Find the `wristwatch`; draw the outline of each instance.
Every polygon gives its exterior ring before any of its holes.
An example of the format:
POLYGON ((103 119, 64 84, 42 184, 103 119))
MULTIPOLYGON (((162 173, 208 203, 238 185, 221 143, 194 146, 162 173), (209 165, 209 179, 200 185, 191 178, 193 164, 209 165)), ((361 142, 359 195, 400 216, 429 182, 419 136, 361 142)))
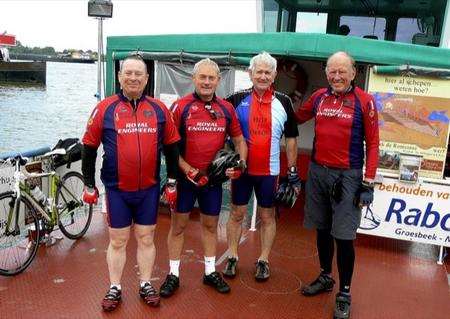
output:
POLYGON ((297 173, 297 167, 295 166, 290 166, 288 169, 288 173, 297 173))
POLYGON ((176 179, 170 178, 168 178, 166 183, 167 185, 172 187, 176 186, 176 181, 177 183, 176 179))
POLYGON ((364 180, 362 181, 362 185, 363 185, 367 187, 374 188, 375 184, 373 181, 369 181, 364 180))
POLYGON ((240 159, 239 161, 238 159, 237 165, 238 163, 238 167, 240 167, 242 171, 245 171, 247 167, 246 160, 242 159, 240 159))

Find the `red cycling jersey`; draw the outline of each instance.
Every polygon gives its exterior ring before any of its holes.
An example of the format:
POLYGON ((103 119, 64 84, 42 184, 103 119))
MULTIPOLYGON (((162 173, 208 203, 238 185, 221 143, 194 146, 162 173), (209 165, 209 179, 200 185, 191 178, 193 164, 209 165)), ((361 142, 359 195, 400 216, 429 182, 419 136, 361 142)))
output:
POLYGON ((247 162, 249 175, 261 175, 265 176, 269 175, 276 176, 280 174, 280 141, 283 135, 287 138, 294 138, 298 136, 298 131, 291 100, 288 96, 282 93, 268 89, 261 97, 252 89, 248 89, 232 94, 227 99, 235 108, 248 148, 248 157, 247 162))
POLYGON ((186 162, 197 169, 206 170, 218 151, 224 147, 225 140, 227 136, 236 137, 242 134, 240 126, 234 109, 232 105, 226 101, 215 96, 210 103, 204 103, 195 92, 180 99, 173 104, 171 108, 174 116, 174 121, 179 130, 181 136, 180 147, 180 153, 186 162))
POLYGON ((332 93, 330 88, 324 88, 315 92, 296 112, 297 122, 302 123, 314 117, 315 121, 315 135, 312 156, 312 160, 318 164, 335 168, 362 168, 364 161, 364 141, 366 145, 366 167, 365 178, 374 179, 378 162, 379 142, 378 115, 372 96, 356 86, 340 96, 332 93))
POLYGON ((101 178, 105 186, 125 191, 133 191, 142 190, 154 185, 159 182, 160 159, 162 146, 177 142, 180 138, 168 109, 161 101, 143 95, 137 102, 134 110, 130 102, 122 93, 103 99, 95 108, 88 122, 86 131, 83 138, 83 144, 96 148, 103 142, 104 153, 101 174, 101 178))

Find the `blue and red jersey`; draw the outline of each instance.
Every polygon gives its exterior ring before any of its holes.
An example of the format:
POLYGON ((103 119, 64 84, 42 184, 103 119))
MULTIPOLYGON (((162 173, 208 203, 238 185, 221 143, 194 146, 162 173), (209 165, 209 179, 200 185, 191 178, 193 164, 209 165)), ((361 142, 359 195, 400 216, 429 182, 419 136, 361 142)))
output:
POLYGON ((247 162, 248 174, 253 175, 279 175, 280 171, 280 141, 283 135, 288 138, 294 138, 298 136, 298 130, 291 100, 288 96, 270 89, 268 89, 261 98, 253 89, 248 89, 234 94, 227 98, 227 99, 235 108, 248 148, 248 157, 247 162))
POLYGON ((195 92, 180 99, 173 104, 171 108, 175 124, 179 130, 181 138, 179 145, 180 153, 184 160, 192 166, 201 170, 206 170, 218 151, 223 148, 227 135, 234 137, 243 135, 234 109, 232 105, 226 101, 218 97, 214 96, 211 102, 205 103, 195 92))
POLYGON ((374 179, 378 162, 379 139, 378 118, 377 111, 372 96, 358 87, 354 87, 345 93, 340 95, 333 94, 330 88, 324 88, 316 91, 296 112, 297 120, 301 123, 315 117, 315 135, 312 156, 312 160, 321 165, 337 168, 362 168, 364 163, 364 141, 366 145, 366 167, 365 178, 374 179))
POLYGON ((136 191, 145 189, 158 183, 160 178, 160 158, 163 145, 171 144, 177 142, 180 138, 168 109, 161 101, 143 95, 136 103, 135 110, 130 102, 123 94, 119 93, 103 100, 95 107, 88 122, 86 131, 83 138, 83 144, 96 148, 103 142, 104 153, 101 174, 101 179, 105 186, 125 191, 136 191))

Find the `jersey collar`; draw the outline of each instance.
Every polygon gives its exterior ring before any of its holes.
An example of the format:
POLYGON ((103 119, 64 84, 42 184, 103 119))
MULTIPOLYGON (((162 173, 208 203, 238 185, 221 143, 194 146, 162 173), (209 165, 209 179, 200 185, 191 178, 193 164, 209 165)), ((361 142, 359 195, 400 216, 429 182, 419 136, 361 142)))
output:
POLYGON ((333 95, 337 97, 342 96, 344 96, 349 93, 354 91, 354 87, 355 86, 351 85, 350 86, 345 92, 341 94, 337 93, 334 92, 331 86, 328 86, 327 90, 327 94, 329 95, 333 95))
POLYGON ((262 97, 261 98, 255 90, 253 86, 252 88, 252 94, 259 100, 264 103, 271 103, 273 94, 274 91, 272 85, 270 88, 265 91, 262 97))
POLYGON ((212 99, 210 101, 206 101, 206 102, 202 100, 200 96, 194 91, 193 94, 192 94, 195 99, 201 101, 201 102, 206 104, 209 103, 216 102, 217 98, 216 94, 214 92, 212 99))
MULTIPOLYGON (((124 95, 122 89, 118 94, 119 98, 123 101, 126 102, 130 102, 128 103, 132 104, 130 100, 124 95)), ((139 97, 140 98, 134 101, 139 102, 140 102, 145 99, 145 94, 143 94, 139 97)))

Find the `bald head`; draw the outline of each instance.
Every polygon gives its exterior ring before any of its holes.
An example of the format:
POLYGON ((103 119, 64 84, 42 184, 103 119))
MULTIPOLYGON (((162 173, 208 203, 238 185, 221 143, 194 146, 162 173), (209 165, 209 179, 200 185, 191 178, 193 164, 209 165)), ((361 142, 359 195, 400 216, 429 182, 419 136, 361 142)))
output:
POLYGON ((347 53, 343 51, 338 51, 330 56, 327 60, 327 69, 329 65, 329 64, 337 61, 341 63, 348 63, 349 67, 354 68, 355 68, 355 62, 353 58, 347 53))
POLYGON ((356 75, 355 61, 347 52, 339 51, 330 56, 327 61, 326 72, 327 79, 329 84, 335 93, 340 94, 344 93, 351 87, 351 83, 354 79, 356 75))

